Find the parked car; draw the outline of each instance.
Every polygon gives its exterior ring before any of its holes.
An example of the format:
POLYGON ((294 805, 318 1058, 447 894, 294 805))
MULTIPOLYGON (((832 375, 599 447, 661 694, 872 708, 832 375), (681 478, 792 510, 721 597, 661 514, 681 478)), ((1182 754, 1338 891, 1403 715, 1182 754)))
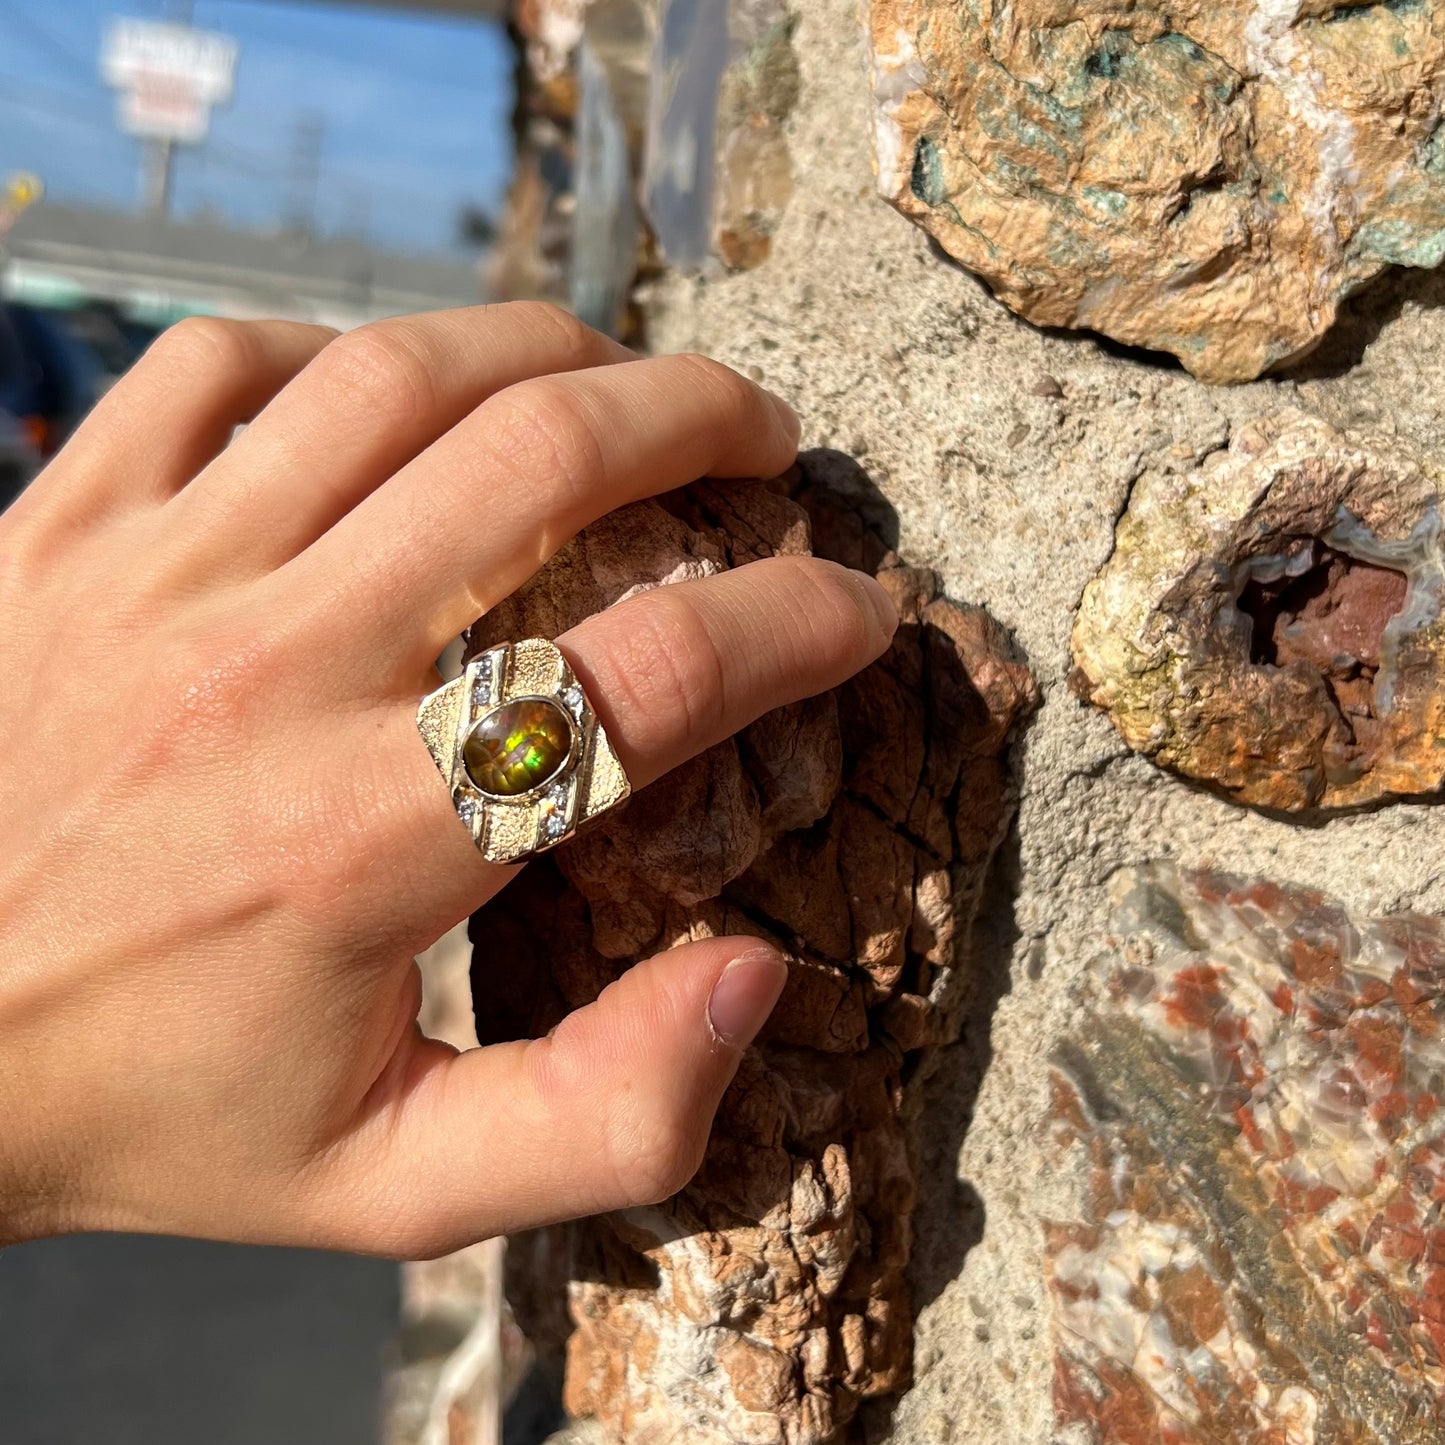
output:
POLYGON ((159 329, 137 321, 124 314, 116 305, 102 302, 93 303, 55 313, 56 318, 69 334, 93 354, 100 367, 102 385, 107 388, 128 371, 159 333, 159 329))
POLYGON ((99 398, 107 384, 106 372, 95 352, 74 334, 63 313, 16 303, 0 306, 0 409, 14 417, 44 459, 54 454, 99 398))
POLYGON ((40 453, 19 421, 8 412, 0 410, 0 511, 4 510, 23 491, 42 464, 40 453))
POLYGON ((16 303, 0 305, 0 509, 8 505, 52 454, 60 447, 102 394, 135 362, 158 333, 155 328, 131 320, 110 304, 98 302, 71 308, 52 308, 16 303))
POLYGON ((9 506, 39 469, 42 459, 36 440, 34 426, 21 420, 10 407, 16 406, 26 390, 29 364, 14 329, 9 324, 4 308, 0 308, 0 511, 9 506))

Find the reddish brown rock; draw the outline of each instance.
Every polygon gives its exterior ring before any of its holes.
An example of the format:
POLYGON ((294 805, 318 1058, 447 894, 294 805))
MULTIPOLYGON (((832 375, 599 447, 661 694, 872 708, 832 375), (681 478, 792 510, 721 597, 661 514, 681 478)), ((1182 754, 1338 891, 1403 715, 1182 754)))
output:
POLYGON ((1285 810, 1355 807, 1385 797, 1432 793, 1445 778, 1445 640, 1439 486, 1434 467, 1391 442, 1344 435, 1302 413, 1288 412, 1244 428, 1230 446, 1185 475, 1149 472, 1136 483, 1109 563, 1085 591, 1073 635, 1078 693, 1106 710, 1129 745, 1166 767, 1217 786, 1241 802, 1285 810))
POLYGON ((709 484, 619 513, 563 551, 532 585, 480 623, 471 644, 558 630, 631 589, 807 546, 881 575, 900 601, 904 623, 888 656, 835 694, 778 711, 640 794, 557 855, 534 864, 473 922, 510 957, 508 969, 473 975, 482 1040, 540 1035, 641 957, 691 938, 741 931, 770 938, 791 957, 791 978, 776 1014, 724 1102, 702 1171, 668 1204, 543 1233, 517 1245, 516 1306, 538 1336, 561 1331, 556 1301, 565 1289, 570 1313, 566 1398, 573 1413, 598 1416, 614 1439, 809 1445, 840 1438, 861 1401, 899 1391, 909 1378, 911 1315, 905 1283, 914 1183, 901 1110, 919 1049, 952 1037, 959 958, 990 860, 1010 818, 1007 739, 1035 702, 1033 684, 999 627, 980 610, 943 599, 931 574, 905 567, 861 520, 860 498, 841 498, 827 486, 828 457, 816 454, 781 484, 709 484))
POLYGON ((1441 1088, 1445 1073, 1445 921, 1428 916, 1359 919, 1312 890, 1158 866, 1118 877, 1111 946, 1091 972, 1089 1005, 1057 1054, 1052 1129, 1061 1164, 1081 1165, 1086 1179, 1082 1217, 1046 1224, 1058 1425, 1082 1445, 1431 1445, 1445 1437, 1445 1130, 1441 1088))

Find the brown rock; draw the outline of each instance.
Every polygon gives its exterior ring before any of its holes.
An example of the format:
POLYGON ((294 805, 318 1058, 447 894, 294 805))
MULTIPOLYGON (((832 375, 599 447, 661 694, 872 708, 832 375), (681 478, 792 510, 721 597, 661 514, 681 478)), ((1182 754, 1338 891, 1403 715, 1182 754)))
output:
POLYGON ((1219 787, 1240 802, 1287 810, 1352 807, 1386 797, 1431 793, 1445 780, 1445 631, 1438 484, 1432 471, 1397 445, 1343 435, 1304 413, 1288 412, 1244 429, 1229 447, 1184 476, 1147 473, 1137 481, 1108 565, 1086 589, 1074 630, 1075 691, 1107 710, 1129 745, 1162 765, 1219 787))
POLYGON ((473 922, 513 963, 472 979, 482 1040, 540 1035, 641 957, 689 939, 736 931, 769 937, 791 956, 791 980, 760 1045, 745 1057, 696 1180, 667 1205, 544 1232, 519 1245, 513 1292, 521 1317, 546 1344, 548 1312, 565 1289, 573 1328, 567 1348, 567 1403, 574 1414, 599 1416, 612 1439, 810 1445, 838 1438, 862 1400, 897 1392, 908 1379, 911 1316, 905 1283, 914 1183, 900 1111, 914 1051, 955 1036, 954 981, 983 876, 1008 822, 1007 736, 1034 704, 1033 682, 987 614, 940 597, 933 575, 906 568, 862 521, 860 509, 826 485, 829 457, 816 453, 780 484, 702 484, 666 501, 626 509, 566 548, 529 587, 474 628, 474 649, 496 637, 555 632, 632 589, 807 546, 879 572, 902 602, 903 623, 889 655, 835 695, 780 710, 642 793, 556 855, 535 863, 473 922))
POLYGON ((881 192, 1022 315, 1039 325, 1092 328, 1124 342, 1173 352, 1195 375, 1212 382, 1243 381, 1309 350, 1332 323, 1340 301, 1391 264, 1434 267, 1445 257, 1445 150, 1438 122, 1445 91, 1445 12, 1434 2, 1361 4, 1353 0, 1238 0, 1083 4, 1073 0, 1002 0, 987 6, 943 0, 869 0, 876 159, 881 192))

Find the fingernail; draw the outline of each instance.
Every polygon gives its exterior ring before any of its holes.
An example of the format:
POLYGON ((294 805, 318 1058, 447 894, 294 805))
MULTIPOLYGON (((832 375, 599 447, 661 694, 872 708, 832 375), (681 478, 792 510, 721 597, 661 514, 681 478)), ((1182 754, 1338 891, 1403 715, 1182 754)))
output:
POLYGON ((888 590, 871 574, 855 570, 853 574, 864 606, 870 611, 886 642, 891 641, 898 627, 900 618, 897 606, 888 590))
POLYGON ((786 962, 774 949, 763 947, 744 953, 730 962, 714 985, 708 1008, 709 1023, 715 1038, 728 1046, 742 1048, 750 1044, 771 1014, 783 990, 788 974, 786 962))
POLYGON ((770 392, 769 396, 783 423, 785 430, 794 445, 800 440, 802 428, 801 420, 791 406, 778 396, 770 392))

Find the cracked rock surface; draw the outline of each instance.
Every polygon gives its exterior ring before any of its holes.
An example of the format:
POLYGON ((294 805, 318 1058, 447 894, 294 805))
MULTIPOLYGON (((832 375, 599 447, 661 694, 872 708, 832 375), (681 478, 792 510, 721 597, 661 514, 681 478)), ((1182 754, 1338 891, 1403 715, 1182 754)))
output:
POLYGON ((1357 917, 1318 891, 1160 864, 1123 872, 1113 881, 1113 933, 1091 967, 1083 1009, 1056 1047, 1050 1131, 1060 1168, 1078 1167, 1087 1179, 1078 1218, 1045 1222, 1058 1425, 1078 1445, 1281 1445, 1426 1445, 1445 1436, 1445 1123, 1440 1086, 1445 1065, 1445 923, 1433 916, 1357 917))
POLYGON ((1292 410, 1255 422, 1183 475, 1148 471, 1136 482, 1107 567, 1085 591, 1073 635, 1078 693, 1106 710, 1129 746, 1172 770, 1216 786, 1240 802, 1278 809, 1339 808, 1436 791, 1445 775, 1445 602, 1437 472, 1394 442, 1345 435, 1317 418, 1292 410))
POLYGON ((915 1177, 905 1138, 906 1087, 925 1052, 955 1035, 967 935, 1011 811, 1007 740, 1035 703, 1034 684, 1002 630, 983 610, 943 598, 933 574, 904 565, 864 518, 877 504, 843 458, 814 452, 781 484, 709 483, 611 515, 562 551, 528 587, 477 624, 472 649, 509 637, 554 634, 635 589, 715 572, 770 554, 810 550, 876 573, 896 598, 904 622, 889 654, 837 693, 777 711, 639 794, 556 854, 537 862, 472 921, 473 934, 511 958, 511 967, 473 975, 481 1041, 542 1034, 641 957, 697 937, 746 932, 769 938, 790 957, 791 977, 776 1013, 728 1092, 699 1177, 669 1203, 541 1233, 515 1246, 511 1298, 528 1333, 544 1341, 568 1332, 566 1401, 573 1414, 595 1416, 608 1436, 629 1441, 814 1445, 837 1438, 863 1401, 898 1393, 910 1378, 912 1313, 907 1283, 915 1177))
POLYGON ((1340 301, 1391 265, 1433 268, 1445 257, 1445 9, 1435 0, 1218 0, 1107 0, 869 0, 876 166, 881 193, 1028 320, 1043 326, 1093 329, 1125 343, 1171 352, 1207 382, 1242 382, 1309 351, 1333 323, 1340 301))

